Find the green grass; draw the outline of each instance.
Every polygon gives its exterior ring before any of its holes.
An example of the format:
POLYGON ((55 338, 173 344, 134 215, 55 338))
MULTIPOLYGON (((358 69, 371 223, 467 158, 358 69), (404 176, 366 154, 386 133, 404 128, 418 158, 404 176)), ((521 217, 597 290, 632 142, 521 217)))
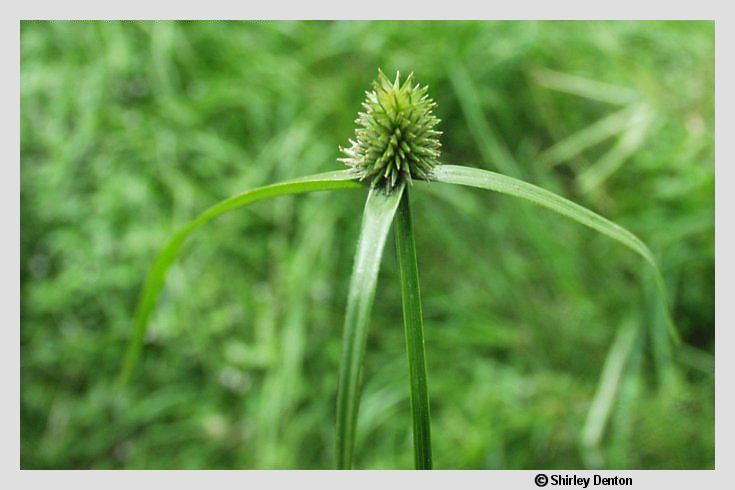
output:
MULTIPOLYGON (((413 180, 433 181, 485 189, 524 199, 557 212, 614 239, 634 251, 651 266, 670 333, 678 348, 681 342, 670 314, 664 282, 654 257, 648 247, 629 231, 591 211, 552 192, 515 178, 470 167, 438 164, 440 142, 435 137, 442 133, 431 130, 439 121, 430 111, 436 104, 427 96, 428 86, 421 88, 413 82, 412 73, 401 86, 399 73, 393 83, 379 70, 379 78, 363 105, 367 110, 358 114, 355 138, 348 150, 341 149, 349 158, 339 160, 354 168, 299 178, 246 191, 213 205, 174 234, 159 254, 148 275, 136 309, 134 327, 123 362, 117 388, 124 388, 141 353, 151 314, 165 284, 168 271, 191 233, 215 217, 259 200, 308 192, 352 188, 369 176, 369 189, 347 299, 337 395, 336 437, 336 469, 349 469, 353 467, 357 423, 361 398, 363 368, 372 307, 384 245, 392 223, 396 223, 396 239, 409 374, 415 469, 432 469, 430 419, 419 281, 414 238, 408 192, 413 180), (428 134, 435 138, 421 138, 428 134)), ((584 444, 595 446, 600 439, 600 426, 608 416, 611 391, 606 391, 602 402, 603 414, 596 414, 599 404, 592 404, 587 421, 595 427, 583 437, 584 444)), ((614 384, 602 381, 600 390, 614 384)))
MULTIPOLYGON (((411 193, 422 295, 435 468, 710 468, 713 464, 714 221, 713 110, 713 24, 708 22, 400 23, 104 23, 24 22, 21 29, 21 465, 26 468, 332 468, 336 393, 346 295, 363 201, 356 193, 322 193, 258 203, 206 225, 174 264, 145 339, 146 354, 119 398, 112 391, 144 276, 168 237, 212 203, 244 190, 303 175, 340 169, 337 147, 351 135, 355 113, 377 66, 388 72, 412 72, 431 88, 443 132, 443 160, 506 173, 563 195, 623 225, 649 245, 660 266, 684 347, 672 348, 653 283, 640 286, 641 263, 634 254, 568 220, 507 197, 430 183, 411 193), (617 124, 601 123, 628 107, 617 124), (649 110, 645 125, 629 118, 649 110)), ((385 255, 367 342, 360 413, 357 422, 356 468, 413 468, 411 417, 398 268, 392 253, 385 255)))

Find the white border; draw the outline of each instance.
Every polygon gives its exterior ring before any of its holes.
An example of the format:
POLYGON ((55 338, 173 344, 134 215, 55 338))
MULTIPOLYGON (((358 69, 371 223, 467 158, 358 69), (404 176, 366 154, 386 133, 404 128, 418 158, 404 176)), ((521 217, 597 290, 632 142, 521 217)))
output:
POLYGON ((366 0, 352 3, 320 0, 306 2, 275 0, 266 2, 248 1, 209 0, 205 2, 130 0, 123 2, 103 2, 92 0, 73 0, 62 2, 27 0, 16 7, 15 18, 24 19, 373 19, 377 20, 400 19, 435 20, 497 19, 501 20, 520 19, 538 20, 597 19, 643 20, 650 19, 715 19, 723 10, 715 0, 700 0, 696 2, 676 0, 667 1, 619 0, 615 2, 595 2, 580 0, 533 1, 523 0, 482 4, 476 0, 452 0, 448 2, 432 2, 413 0, 366 0))
POLYGON ((733 257, 727 252, 735 250, 732 228, 733 193, 733 94, 735 83, 732 48, 735 44, 734 26, 722 3, 711 1, 657 3, 625 0, 603 3, 575 1, 533 2, 490 2, 480 5, 477 0, 454 0, 435 5, 424 2, 368 0, 356 6, 333 2, 245 2, 235 5, 221 1, 167 3, 135 0, 123 2, 76 1, 56 2, 26 1, 19 5, 3 5, 0 25, 3 77, 2 145, 3 159, 1 184, 3 245, 0 263, 2 273, 2 351, 0 355, 2 386, 6 399, 2 405, 2 482, 17 487, 128 488, 132 485, 148 487, 167 485, 199 487, 206 483, 225 488, 276 485, 367 488, 383 485, 417 484, 444 487, 458 483, 467 488, 537 488, 532 480, 539 471, 499 471, 401 472, 397 471, 351 472, 307 471, 213 471, 209 472, 177 471, 160 472, 120 471, 19 471, 20 318, 19 273, 20 190, 19 65, 19 19, 187 19, 200 18, 223 19, 247 18, 252 19, 396 19, 400 18, 439 19, 716 19, 716 29, 716 340, 716 471, 550 471, 544 473, 586 476, 594 473, 619 476, 632 476, 635 488, 692 488, 693 484, 709 488, 730 488, 733 471, 733 421, 732 378, 735 356, 728 355, 729 346, 734 345, 733 316, 733 257))

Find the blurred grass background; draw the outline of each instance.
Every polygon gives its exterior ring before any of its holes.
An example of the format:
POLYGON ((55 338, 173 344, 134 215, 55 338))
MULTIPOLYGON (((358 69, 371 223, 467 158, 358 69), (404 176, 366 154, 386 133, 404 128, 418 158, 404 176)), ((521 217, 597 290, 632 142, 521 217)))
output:
MULTIPOLYGON (((443 161, 504 172, 556 191, 628 227, 650 245, 661 264, 684 345, 674 349, 657 312, 655 291, 645 278, 641 261, 624 247, 550 212, 507 197, 446 186, 418 184, 412 190, 424 308, 436 468, 712 468, 714 463, 714 189, 713 22, 35 22, 21 24, 21 467, 26 468, 332 468, 336 385, 345 297, 365 192, 317 194, 262 203, 220 218, 193 238, 172 270, 132 383, 116 399, 112 390, 144 275, 167 236, 199 211, 234 192, 288 178, 339 168, 337 146, 347 142, 364 92, 380 67, 388 74, 413 71, 437 101, 444 146, 443 161)), ((356 461, 358 468, 411 468, 412 462, 407 375, 395 255, 389 242, 376 299, 366 365, 356 461)))

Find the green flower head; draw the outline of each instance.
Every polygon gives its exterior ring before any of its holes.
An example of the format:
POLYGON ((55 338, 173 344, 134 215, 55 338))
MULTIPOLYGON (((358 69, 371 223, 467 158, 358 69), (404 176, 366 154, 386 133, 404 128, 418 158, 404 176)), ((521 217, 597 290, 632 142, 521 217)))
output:
POLYGON ((370 181, 371 187, 381 186, 389 192, 402 181, 411 183, 412 178, 428 180, 432 168, 437 165, 441 146, 439 139, 441 132, 433 129, 440 121, 431 111, 437 105, 428 95, 428 86, 421 87, 414 82, 412 72, 401 85, 399 72, 392 83, 379 69, 378 78, 373 84, 373 90, 366 93, 367 98, 362 105, 365 111, 358 113, 354 140, 350 139, 351 147, 339 149, 347 157, 338 159, 354 169, 362 180, 370 181))

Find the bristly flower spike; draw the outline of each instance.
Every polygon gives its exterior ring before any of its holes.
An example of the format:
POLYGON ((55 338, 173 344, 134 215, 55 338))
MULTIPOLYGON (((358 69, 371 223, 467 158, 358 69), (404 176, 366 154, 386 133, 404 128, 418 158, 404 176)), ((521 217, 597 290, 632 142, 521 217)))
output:
POLYGON ((373 90, 366 92, 366 99, 362 105, 366 112, 359 112, 356 121, 355 139, 349 139, 351 147, 339 149, 346 156, 338 160, 355 169, 361 181, 369 181, 371 187, 382 187, 389 193, 400 183, 404 181, 411 185, 412 179, 429 180, 432 168, 439 164, 441 133, 433 128, 441 121, 431 111, 437 105, 428 95, 428 86, 421 87, 414 83, 413 72, 401 84, 399 72, 394 82, 390 81, 379 68, 378 78, 372 85, 373 90))

